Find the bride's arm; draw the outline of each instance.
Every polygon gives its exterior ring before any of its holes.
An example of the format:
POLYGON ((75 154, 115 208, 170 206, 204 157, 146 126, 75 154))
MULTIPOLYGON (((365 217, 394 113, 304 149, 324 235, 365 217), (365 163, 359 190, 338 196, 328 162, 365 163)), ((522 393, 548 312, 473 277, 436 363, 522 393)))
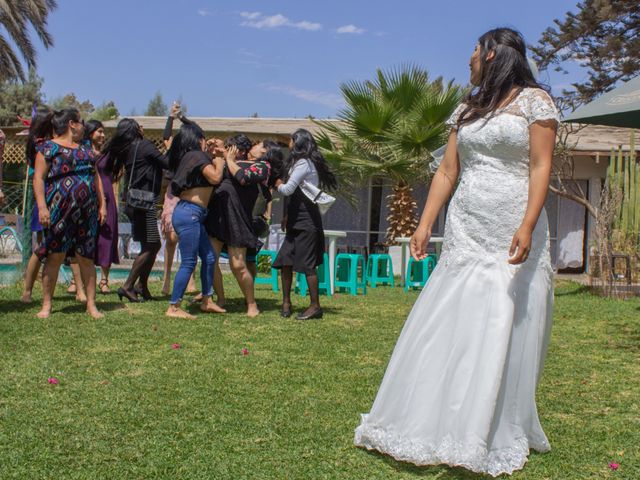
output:
POLYGON ((460 168, 457 150, 457 132, 454 128, 449 136, 445 153, 443 159, 432 180, 430 186, 427 200, 418 226, 411 239, 410 246, 411 255, 417 260, 422 260, 427 256, 426 251, 427 244, 432 232, 432 227, 436 220, 441 209, 450 197, 454 189, 459 174, 460 168))
POLYGON ((521 226, 514 235, 509 254, 509 263, 516 265, 525 262, 531 248, 531 238, 545 201, 549 185, 556 134, 557 123, 553 120, 533 122, 529 127, 530 141, 530 176, 527 208, 521 226))

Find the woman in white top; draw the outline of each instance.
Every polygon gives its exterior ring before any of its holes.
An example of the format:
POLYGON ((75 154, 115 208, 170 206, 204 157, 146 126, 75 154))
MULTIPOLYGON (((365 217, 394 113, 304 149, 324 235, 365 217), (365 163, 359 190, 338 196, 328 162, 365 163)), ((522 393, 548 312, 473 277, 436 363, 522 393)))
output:
POLYGON ((452 127, 444 157, 434 177, 420 223, 410 243, 413 258, 424 259, 432 227, 439 212, 454 191, 447 214, 443 251, 437 266, 410 313, 395 348, 371 410, 363 418, 355 433, 356 445, 386 453, 399 460, 421 465, 448 464, 495 476, 523 468, 531 448, 545 453, 550 447, 539 420, 535 402, 535 392, 548 345, 552 315, 553 287, 547 217, 543 207, 549 183, 558 113, 550 96, 536 82, 527 61, 525 42, 519 33, 502 27, 485 33, 480 39, 470 60, 472 90, 447 123, 452 127))
POLYGON ((281 314, 285 318, 291 316, 291 289, 294 271, 305 274, 310 294, 310 306, 296 317, 300 320, 322 318, 323 313, 319 301, 317 266, 322 265, 324 252, 324 237, 321 214, 318 207, 304 192, 305 182, 322 189, 334 189, 337 185, 337 181, 320 152, 311 133, 301 128, 292 134, 289 147, 290 155, 285 169, 289 174, 285 184, 279 179, 276 183, 278 191, 288 199, 285 217, 283 221, 283 228, 286 232, 285 240, 272 267, 281 269, 283 293, 283 302, 281 314))

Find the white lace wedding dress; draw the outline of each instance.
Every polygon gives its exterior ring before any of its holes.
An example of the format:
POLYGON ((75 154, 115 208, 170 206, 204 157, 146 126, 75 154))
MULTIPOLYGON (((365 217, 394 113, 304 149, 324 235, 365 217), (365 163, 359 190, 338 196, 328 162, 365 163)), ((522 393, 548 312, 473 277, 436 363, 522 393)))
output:
MULTIPOLYGON (((551 448, 539 422, 535 401, 535 392, 548 344, 552 314, 553 292, 547 216, 543 209, 533 234, 531 252, 525 264, 514 266, 507 263, 511 241, 525 214, 529 181, 529 126, 536 121, 558 120, 558 113, 551 99, 543 90, 526 88, 509 105, 490 116, 462 126, 457 133, 459 159, 461 168, 460 181, 449 206, 442 254, 436 268, 409 315, 396 345, 370 413, 363 415, 355 434, 355 444, 418 465, 446 464, 496 476, 523 468, 531 448, 544 452, 551 448)), ((453 128, 462 109, 460 105, 448 122, 453 128)))

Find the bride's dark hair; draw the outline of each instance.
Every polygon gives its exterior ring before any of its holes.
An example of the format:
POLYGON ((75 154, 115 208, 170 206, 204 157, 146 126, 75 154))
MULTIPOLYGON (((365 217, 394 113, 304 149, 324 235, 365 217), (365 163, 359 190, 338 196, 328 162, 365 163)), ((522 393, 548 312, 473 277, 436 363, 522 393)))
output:
POLYGON ((458 118, 458 126, 472 122, 496 110, 499 104, 505 100, 514 87, 518 88, 518 92, 527 87, 548 89, 537 82, 527 60, 526 53, 526 45, 524 39, 520 33, 510 28, 499 28, 488 31, 477 40, 480 48, 480 83, 468 93, 464 101, 466 107, 458 118), (487 57, 490 52, 494 52, 494 57, 487 61, 487 57))

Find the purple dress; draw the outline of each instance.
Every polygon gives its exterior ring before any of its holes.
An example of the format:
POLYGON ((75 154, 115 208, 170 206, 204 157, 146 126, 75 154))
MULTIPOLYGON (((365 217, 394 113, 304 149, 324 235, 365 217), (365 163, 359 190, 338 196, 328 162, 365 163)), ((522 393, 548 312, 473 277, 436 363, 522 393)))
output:
POLYGON ((118 221, 117 204, 113 188, 112 179, 110 174, 106 172, 106 168, 107 156, 101 156, 96 163, 97 168, 102 184, 106 200, 107 214, 105 223, 99 227, 95 260, 96 265, 101 267, 108 268, 114 263, 119 264, 118 245, 118 221))

